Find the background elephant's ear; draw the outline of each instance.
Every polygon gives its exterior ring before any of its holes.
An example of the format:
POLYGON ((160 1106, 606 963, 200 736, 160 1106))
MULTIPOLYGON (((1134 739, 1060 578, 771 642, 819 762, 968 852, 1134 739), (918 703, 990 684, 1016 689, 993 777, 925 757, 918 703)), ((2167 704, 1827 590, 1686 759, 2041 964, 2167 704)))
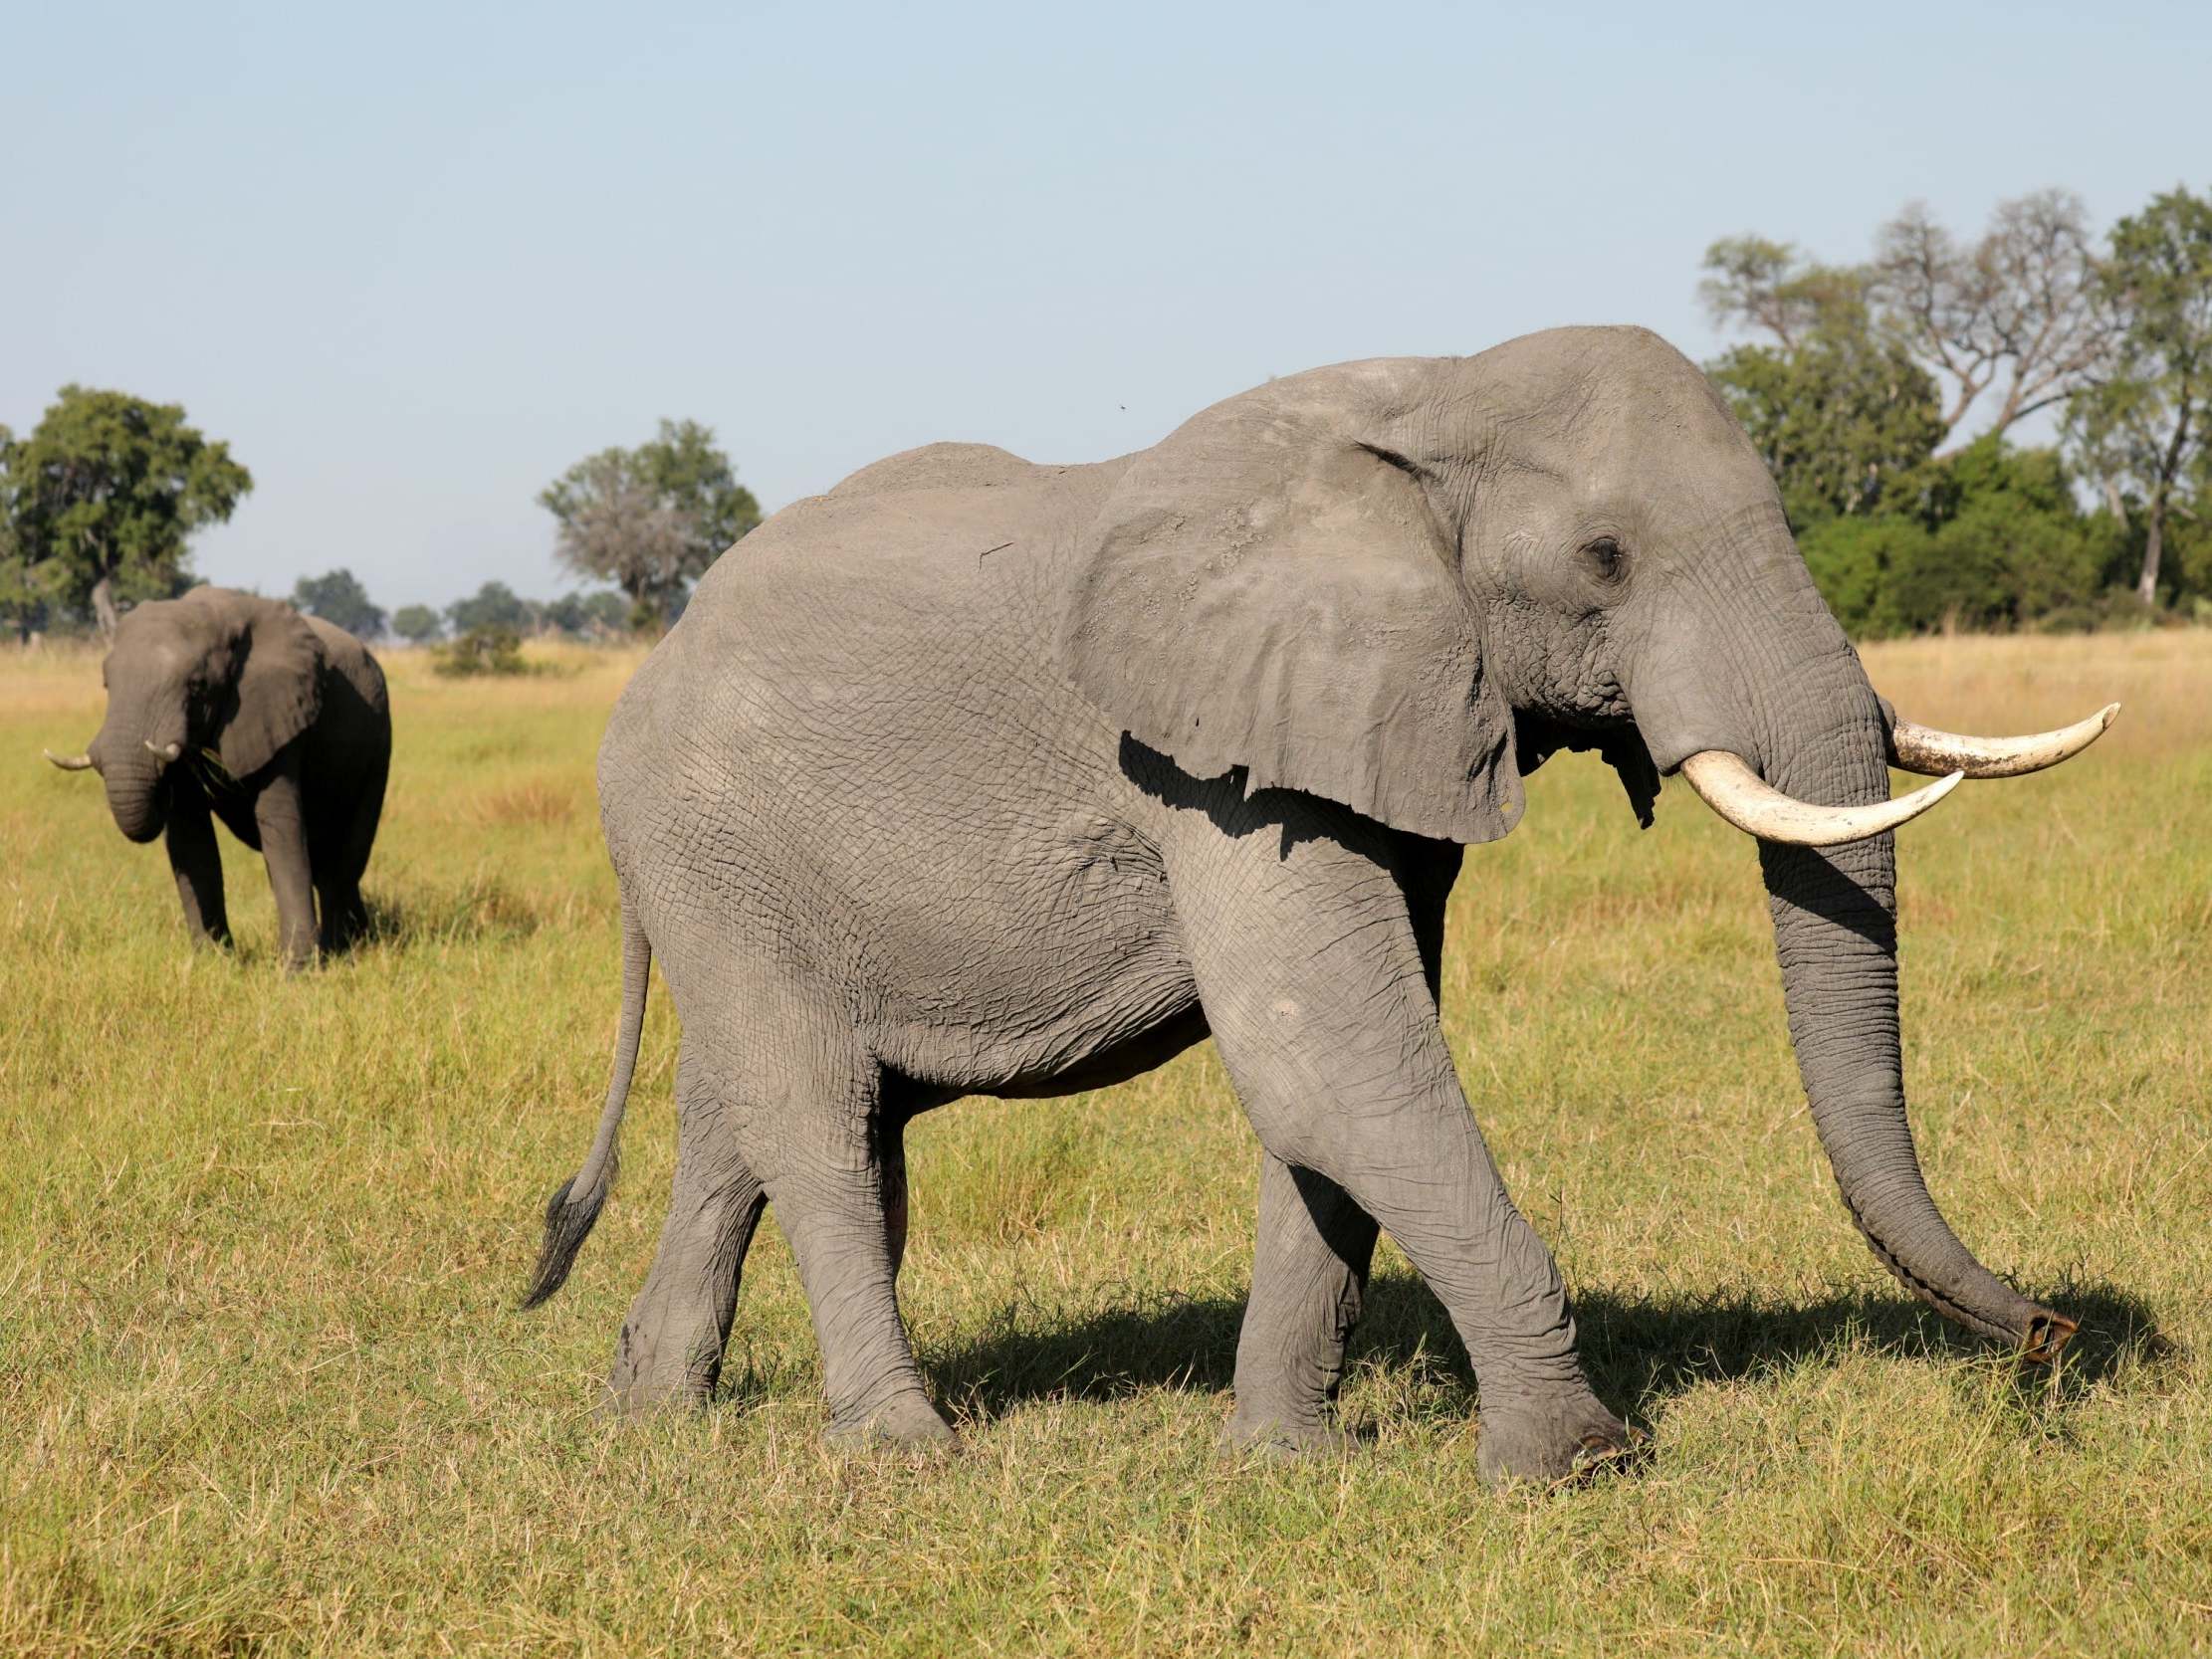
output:
POLYGON ((1523 804, 1510 711, 1484 667, 1479 626, 1458 581, 1453 551, 1415 465, 1389 446, 1390 413, 1411 367, 1366 362, 1284 379, 1206 411, 1134 462, 1085 532, 1059 641, 1064 667, 1077 688, 1136 738, 1200 777, 1247 767, 1249 789, 1286 785, 1341 802, 1401 830, 1468 843, 1497 839, 1517 824, 1523 804))
POLYGON ((272 601, 255 601, 238 648, 243 654, 236 667, 235 702, 216 739, 222 765, 235 778, 244 778, 264 767, 318 717, 321 699, 322 647, 306 620, 288 606, 272 601))

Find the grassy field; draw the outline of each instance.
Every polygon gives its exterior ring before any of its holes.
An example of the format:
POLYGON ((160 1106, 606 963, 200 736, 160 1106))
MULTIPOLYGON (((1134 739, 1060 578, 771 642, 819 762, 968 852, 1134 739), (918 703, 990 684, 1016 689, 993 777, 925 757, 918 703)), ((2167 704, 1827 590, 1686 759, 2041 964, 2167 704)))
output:
POLYGON ((516 1313, 544 1197, 582 1157, 602 1088, 617 999, 616 900, 595 824, 590 763, 605 712, 635 659, 589 656, 530 681, 450 683, 392 654, 398 760, 369 885, 381 935, 349 960, 286 981, 261 865, 226 839, 237 954, 189 953, 163 856, 113 833, 96 781, 48 769, 38 747, 78 748, 99 722, 97 658, 0 655, 0 1651, 11 1653, 511 1652, 2148 1654, 2212 1649, 2212 633, 2076 640, 1937 640, 1869 650, 1876 681, 1914 719, 1967 728, 2047 727, 2120 697, 2122 722, 2089 756, 2046 778, 1974 785, 1901 835, 1908 1083, 1930 1184, 1978 1254, 2085 1325, 2062 1368, 2029 1374, 1909 1305, 1852 1233, 1816 1143, 1788 1048, 1753 849, 1673 786, 1641 836, 1608 773, 1566 756, 1532 778, 1526 827, 1471 857, 1454 899, 1443 1011, 1462 1075, 1520 1202, 1562 1261, 1602 1393, 1651 1429, 1656 1454, 1638 1476, 1544 1497, 1479 1491, 1471 1375, 1438 1307, 1386 1244, 1345 1406, 1372 1446, 1349 1461, 1239 1468, 1216 1455, 1248 1262, 1257 1152, 1210 1047, 1122 1089, 1060 1103, 961 1102, 912 1134, 914 1236, 901 1289, 925 1370, 971 1450, 937 1463, 825 1449, 811 1333, 786 1247, 767 1226, 749 1265, 723 1399, 706 1415, 611 1427, 591 1414, 616 1328, 648 1262, 672 1165, 672 1017, 655 994, 617 1193, 560 1299, 516 1313))

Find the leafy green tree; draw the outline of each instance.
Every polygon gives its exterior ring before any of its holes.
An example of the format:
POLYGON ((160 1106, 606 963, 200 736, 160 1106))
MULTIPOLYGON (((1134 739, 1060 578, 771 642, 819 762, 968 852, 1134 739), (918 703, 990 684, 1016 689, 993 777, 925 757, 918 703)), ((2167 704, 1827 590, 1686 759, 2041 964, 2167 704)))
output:
POLYGON ((582 602, 586 631, 615 637, 629 630, 633 608, 619 591, 609 589, 598 589, 585 596, 582 602))
POLYGON ((1988 628, 2093 621, 2127 552, 2118 527, 2107 515, 2084 515, 2058 450, 2017 449, 1990 433, 1922 472, 1908 502, 1880 515, 1833 518, 1800 531, 1800 546, 1814 579, 1846 630, 1859 637, 1928 631, 1948 625, 1988 628))
POLYGON ((437 639, 443 633, 443 623, 438 611, 423 604, 410 604, 397 610, 391 617, 391 629, 394 634, 412 644, 422 645, 437 639))
POLYGON ((318 577, 302 577, 296 582, 291 601, 297 609, 320 617, 363 640, 371 640, 385 632, 386 614, 372 603, 363 586, 348 569, 340 567, 318 577))
POLYGON ((573 573, 613 583, 630 599, 633 624, 657 626, 716 557, 756 525, 762 518, 757 500, 737 480, 731 459, 715 445, 712 430, 692 421, 662 421, 655 439, 635 449, 610 448, 578 462, 540 495, 539 502, 556 518, 556 558, 573 573))
POLYGON ((68 605, 91 608, 104 635, 112 633, 120 602, 175 594, 188 584, 187 537, 206 525, 225 520, 253 485, 249 472, 230 458, 228 447, 186 424, 182 406, 154 404, 127 394, 66 385, 29 436, 7 445, 5 490, 14 545, 26 575, 68 605))
POLYGON ((1776 478, 1792 522, 1801 526, 1833 517, 1867 515, 1904 488, 1944 435, 1936 383, 1900 344, 1875 330, 1863 306, 1840 306, 1802 331, 1795 346, 1738 345, 1707 366, 1708 372, 1776 478))
POLYGON ((602 589, 588 593, 570 592, 542 607, 542 620, 567 634, 579 638, 620 635, 628 630, 632 606, 618 591, 602 589))
POLYGON ((1854 268, 1829 266, 1805 260, 1794 246, 1749 235, 1715 241, 1705 252, 1699 296, 1716 324, 1765 330, 1785 353, 1799 350, 1816 330, 1865 313, 1870 275, 1854 268))
POLYGON ((2212 422, 2212 200, 2176 187, 2114 227, 2101 281, 2104 297, 2121 318, 2112 370, 2102 382, 2076 398, 2070 413, 2069 435, 2089 472, 2105 481, 2114 507, 2129 489, 2142 506, 2143 549, 2135 577, 2136 596, 2146 608, 2156 603, 2169 524, 2178 512, 2191 512, 2212 422))
POLYGON ((535 619, 533 607, 506 584, 495 580, 484 583, 475 594, 451 604, 446 608, 446 617, 456 635, 482 629, 505 629, 519 633, 532 628, 535 619))

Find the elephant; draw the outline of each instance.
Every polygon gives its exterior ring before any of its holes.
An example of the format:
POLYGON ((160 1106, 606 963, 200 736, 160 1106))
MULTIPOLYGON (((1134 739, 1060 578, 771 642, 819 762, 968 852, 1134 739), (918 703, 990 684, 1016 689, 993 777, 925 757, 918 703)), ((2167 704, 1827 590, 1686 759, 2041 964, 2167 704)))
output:
POLYGON ((289 972, 354 941, 368 922, 359 884, 378 826, 389 766, 391 727, 385 679, 374 657, 349 633, 283 603, 242 591, 199 585, 176 599, 142 603, 121 618, 102 670, 109 703, 102 727, 85 752, 72 758, 46 753, 58 767, 100 771, 114 822, 128 840, 141 844, 163 834, 189 933, 196 943, 225 944, 230 938, 214 818, 264 856, 276 904, 282 956, 289 972))
POLYGON ((1586 1376, 1560 1271, 1501 1183, 1439 1027, 1444 908, 1467 846, 1504 837, 1524 813, 1523 775, 1559 749, 1599 751, 1645 824, 1668 775, 1757 840, 1793 1041, 1815 1122, 1853 1221, 1908 1290, 1960 1325, 2048 1358, 2077 1327, 1993 1276, 1952 1233, 1921 1178, 1901 1088, 1892 832, 1968 776, 2024 772, 2078 752, 2113 716, 2025 739, 1960 736, 1903 722, 1879 696, 1810 579, 1767 468, 1695 365, 1641 327, 1571 327, 1525 335, 1471 356, 1359 360, 1278 379, 1204 410, 1151 449, 1095 465, 1037 466, 986 445, 940 443, 883 460, 776 515, 718 562, 619 698, 597 758, 603 832, 619 884, 624 970, 611 1083, 585 1163, 551 1199, 527 1308, 559 1287, 607 1195, 654 958, 679 1016, 677 1168, 655 1259, 622 1327, 607 1386, 616 1410, 707 1399, 717 1380, 751 1237, 773 1201, 809 1301, 833 1437, 957 1445, 912 1356, 895 1290, 906 1239, 905 1125, 960 1096, 1053 1097, 1130 1079, 1211 1034, 1260 1146, 1257 1240, 1224 1442, 1291 1454, 1343 1445, 1334 1402, 1380 1227, 1449 1314, 1476 1373, 1479 1479, 1578 1479, 1636 1444, 1586 1376), (1945 780, 1892 800, 1888 762, 1945 780))

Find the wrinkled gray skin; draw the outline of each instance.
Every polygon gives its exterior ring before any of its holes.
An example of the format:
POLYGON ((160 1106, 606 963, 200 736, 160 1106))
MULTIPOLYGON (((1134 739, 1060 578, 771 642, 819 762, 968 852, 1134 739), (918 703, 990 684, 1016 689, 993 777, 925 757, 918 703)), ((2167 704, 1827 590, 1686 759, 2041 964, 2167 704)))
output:
POLYGON ((351 634, 274 600, 204 585, 177 599, 141 604, 122 617, 102 671, 109 701, 104 725, 86 752, 103 777, 114 823, 130 841, 143 843, 163 834, 188 929, 195 942, 221 944, 230 936, 213 820, 264 855, 276 903, 282 955, 289 969, 349 943, 366 922, 359 884, 377 828, 391 748, 385 680, 373 658, 351 634))
MULTIPOLYGON (((905 1233, 903 1126, 961 1094, 1054 1096, 1136 1075, 1212 1032, 1264 1150, 1254 1280, 1236 1360, 1232 1444, 1308 1448, 1336 1442, 1331 1406, 1380 1224, 1448 1309, 1478 1374, 1484 1475, 1552 1478, 1625 1445, 1624 1426, 1587 1386, 1559 1271, 1500 1183, 1439 1030, 1437 989, 1445 900, 1466 844, 1503 836, 1522 812, 1521 775, 1558 747, 1601 748, 1646 816, 1659 778, 1698 749, 1732 749, 1793 797, 1833 805, 1886 800, 1885 711, 1806 574, 1767 471, 1695 367, 1648 331, 1590 327, 1528 335, 1471 358, 1354 362, 1276 381, 1206 411, 1151 450, 1097 466, 1037 467, 986 446, 938 445, 889 459, 778 515, 718 565, 619 701, 599 755, 603 817, 627 924, 624 1018, 606 1113, 585 1168, 553 1198, 533 1303, 559 1284, 606 1191, 653 951, 682 1017, 679 1167, 656 1260, 623 1328, 609 1386, 624 1405, 704 1397, 717 1378, 750 1237, 773 1199, 810 1298, 836 1432, 949 1441, 910 1352, 893 1290, 905 1233)), ((1993 1277, 1958 1243, 1923 1187, 1901 1096, 1891 838, 1821 851, 1761 844, 1791 1029, 1816 1122, 1854 1219, 1910 1290, 1973 1331, 2035 1344, 2052 1317, 1993 1277)))

